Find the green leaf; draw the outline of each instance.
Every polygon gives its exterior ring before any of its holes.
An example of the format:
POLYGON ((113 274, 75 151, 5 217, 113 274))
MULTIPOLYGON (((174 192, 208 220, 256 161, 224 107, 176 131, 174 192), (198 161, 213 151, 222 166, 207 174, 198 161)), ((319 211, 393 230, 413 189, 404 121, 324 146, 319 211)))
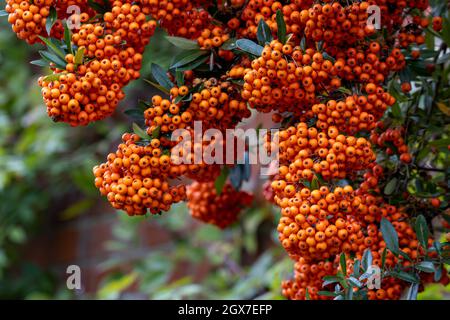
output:
POLYGON ((0 17, 7 16, 9 15, 8 11, 7 13, 6 10, 0 10, 0 17))
POLYGON ((356 260, 354 263, 353 272, 353 276, 355 277, 359 277, 360 273, 361 260, 360 262, 360 260, 356 260))
POLYGON ((54 63, 56 67, 60 69, 65 70, 66 64, 61 58, 47 51, 39 51, 39 53, 44 60, 50 62, 54 63))
POLYGON ((346 276, 347 275, 347 271, 346 258, 345 253, 341 253, 340 258, 340 264, 342 273, 346 276))
POLYGON ((147 79, 142 79, 146 82, 155 88, 168 95, 170 94, 170 90, 169 90, 154 82, 147 79))
POLYGON ((46 19, 46 31, 48 35, 49 36, 50 36, 51 30, 57 20, 57 12, 55 8, 54 7, 50 7, 50 10, 49 15, 46 19))
POLYGON ((416 274, 406 273, 408 272, 402 271, 392 271, 388 274, 396 278, 412 283, 420 283, 420 280, 416 274))
POLYGON ((240 39, 236 41, 236 44, 239 49, 243 51, 251 54, 255 56, 261 56, 262 52, 264 48, 261 46, 250 40, 246 39, 240 39))
POLYGON ((52 41, 41 36, 38 37, 44 42, 48 49, 50 51, 56 55, 64 61, 65 64, 65 54, 62 49, 55 45, 52 41))
POLYGON ((382 263, 381 265, 381 269, 384 269, 385 267, 387 253, 387 249, 385 248, 384 247, 382 254, 381 263, 382 263))
POLYGON ((161 127, 159 126, 157 126, 154 130, 153 128, 152 134, 152 138, 155 139, 159 138, 160 136, 161 127))
POLYGON ((306 288, 305 297, 306 300, 311 300, 311 299, 308 288, 306 288))
POLYGON ((132 119, 136 121, 143 122, 144 120, 144 116, 142 110, 136 108, 132 108, 132 109, 125 110, 124 113, 132 119))
POLYGON ((408 290, 406 299, 409 300, 417 300, 417 296, 419 287, 419 284, 417 283, 413 283, 408 290))
POLYGON ((257 31, 257 39, 259 44, 263 46, 270 43, 273 39, 272 34, 270 28, 265 21, 261 18, 259 21, 257 31))
POLYGON ((353 287, 357 287, 360 288, 362 287, 362 283, 357 279, 356 278, 351 276, 351 277, 348 278, 348 280, 349 284, 353 287))
POLYGON ((383 217, 380 224, 381 226, 381 230, 383 237, 384 240, 388 249, 395 254, 398 254, 399 250, 398 235, 395 229, 391 223, 385 218, 383 217))
POLYGON ((216 179, 214 183, 217 195, 220 195, 226 183, 229 173, 229 171, 227 167, 224 167, 221 172, 221 173, 216 179))
POLYGON ((421 271, 429 273, 434 273, 436 269, 435 268, 434 264, 430 261, 423 261, 421 262, 415 266, 415 268, 421 271))
POLYGON ((66 47, 68 52, 73 54, 72 47, 71 39, 72 35, 70 30, 67 24, 68 23, 64 23, 64 39, 66 47))
POLYGON ((222 44, 221 49, 226 50, 233 50, 237 48, 236 43, 237 38, 231 38, 222 44))
POLYGON ((322 54, 324 59, 327 60, 328 60, 334 63, 336 62, 335 58, 329 55, 328 53, 324 52, 322 54))
MULTIPOLYGON (((178 67, 177 70, 179 71, 194 70, 196 69, 206 62, 206 56, 200 56, 200 57, 190 63, 187 64, 181 67, 178 67)), ((210 68, 208 65, 208 70, 209 72, 210 68)), ((204 69, 203 71, 205 71, 204 69)))
POLYGON ((75 55, 74 60, 74 64, 78 66, 83 64, 85 48, 83 46, 82 48, 78 48, 78 49, 75 55))
POLYGON ((327 291, 319 291, 317 294, 321 296, 331 297, 335 297, 339 294, 338 293, 327 291))
POLYGON ((141 139, 148 140, 149 137, 146 131, 139 126, 138 124, 134 123, 133 124, 133 132, 138 135, 141 139))
POLYGON ((384 193, 387 195, 391 195, 395 191, 397 184, 398 180, 397 178, 393 178, 387 183, 384 189, 384 193))
POLYGON ((184 73, 181 71, 177 70, 175 75, 177 86, 180 87, 184 85, 184 73))
POLYGON ((151 64, 151 73, 153 77, 157 82, 160 85, 167 90, 170 91, 170 89, 174 87, 174 85, 170 80, 165 71, 159 66, 155 64, 151 64))
POLYGON ((341 279, 339 277, 335 276, 325 276, 321 279, 323 280, 322 287, 328 286, 328 285, 339 282, 341 279))
POLYGON ((313 190, 316 190, 320 188, 319 179, 315 176, 314 176, 311 182, 311 188, 309 189, 313 190))
POLYGON ((176 57, 176 62, 169 68, 172 69, 176 69, 191 63, 195 61, 201 57, 205 57, 209 54, 208 51, 202 50, 189 50, 191 51, 187 51, 180 55, 176 57))
POLYGON ((232 185, 235 190, 239 190, 242 184, 243 178, 242 170, 240 165, 237 165, 230 170, 229 175, 230 181, 232 185))
POLYGON ((50 64, 46 61, 42 59, 38 59, 40 60, 34 60, 29 63, 35 65, 42 67, 48 67, 49 65, 50 64))
POLYGON ((362 259, 362 265, 365 271, 369 270, 368 269, 372 264, 372 254, 370 249, 366 249, 363 254, 362 259))
POLYGON ((51 74, 44 77, 43 80, 47 82, 51 82, 54 81, 59 80, 59 79, 62 74, 63 73, 58 73, 56 74, 51 74))
POLYGON ((281 10, 277 10, 276 15, 277 29, 277 34, 278 40, 284 44, 286 43, 286 23, 285 23, 283 14, 281 10))
POLYGON ((402 117, 401 111, 400 107, 398 103, 395 103, 391 108, 392 115, 397 119, 401 119, 402 117))
POLYGON ((93 0, 88 0, 88 5, 97 12, 101 14, 111 11, 111 6, 109 2, 109 0, 103 0, 103 4, 101 4, 93 0))
POLYGON ((426 219, 423 215, 419 215, 416 220, 415 225, 415 230, 417 238, 422 247, 426 250, 428 247, 427 242, 428 244, 429 231, 426 219))
POLYGON ((199 48, 199 46, 197 42, 192 40, 189 40, 185 38, 173 36, 166 36, 166 39, 171 43, 177 47, 186 50, 198 50, 199 48))

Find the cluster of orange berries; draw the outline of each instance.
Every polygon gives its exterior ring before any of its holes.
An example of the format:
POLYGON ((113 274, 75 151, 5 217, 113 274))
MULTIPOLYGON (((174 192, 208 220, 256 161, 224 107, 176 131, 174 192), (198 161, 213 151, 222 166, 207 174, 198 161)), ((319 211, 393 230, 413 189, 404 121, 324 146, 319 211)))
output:
POLYGON ((242 92, 242 97, 249 102, 251 106, 262 112, 268 112, 275 110, 280 113, 288 111, 292 112, 297 115, 302 111, 307 110, 316 100, 317 92, 323 90, 324 86, 335 90, 341 86, 341 81, 332 74, 333 63, 323 57, 322 53, 318 52, 311 48, 307 49, 303 52, 300 48, 274 40, 263 49, 261 57, 252 61, 251 66, 244 75, 244 84, 242 92))
POLYGON ((395 103, 395 98, 385 92, 381 86, 377 86, 372 83, 370 83, 365 86, 366 95, 355 95, 349 96, 339 101, 333 100, 329 100, 325 103, 316 104, 312 106, 312 111, 317 117, 317 121, 316 126, 324 131, 331 126, 336 126, 340 132, 344 132, 348 134, 354 134, 360 131, 371 131, 376 127, 377 123, 387 109, 395 103))
POLYGON ((389 73, 393 71, 400 71, 405 67, 406 63, 405 58, 400 49, 396 48, 392 49, 389 54, 382 58, 380 56, 383 51, 388 50, 388 48, 383 48, 378 41, 372 41, 365 47, 361 46, 348 48, 346 51, 337 51, 335 55, 336 59, 334 66, 336 70, 336 73, 341 79, 349 81, 365 83, 383 84, 389 73))
POLYGON ((193 128, 195 121, 202 121, 202 129, 215 128, 224 130, 228 128, 232 128, 236 125, 243 119, 249 117, 251 113, 246 104, 234 91, 236 91, 229 82, 222 82, 218 83, 216 79, 210 79, 205 87, 198 92, 193 92, 188 86, 175 87, 170 90, 171 99, 164 99, 159 96, 152 97, 152 106, 145 111, 144 116, 148 127, 149 133, 159 127, 162 133, 170 133, 178 129, 193 128), (184 97, 188 97, 189 95, 193 95, 189 101, 183 101, 184 97))
POLYGON ((242 209, 250 205, 253 198, 251 194, 243 191, 236 191, 230 184, 226 184, 220 194, 217 194, 214 184, 214 182, 195 182, 187 187, 187 203, 190 213, 193 217, 206 223, 215 225, 222 229, 226 228, 230 225, 237 221, 239 215, 242 209))
POLYGON ((13 30, 19 38, 24 40, 31 44, 42 42, 38 36, 46 37, 51 36, 58 39, 63 38, 64 30, 62 19, 75 19, 71 15, 72 11, 69 7, 76 6, 83 12, 80 16, 80 22, 84 22, 95 15, 95 11, 88 7, 88 1, 84 0, 65 0, 56 2, 55 0, 37 0, 33 1, 19 0, 7 0, 5 10, 8 14, 8 21, 11 25, 13 30), (51 10, 56 10, 57 15, 60 20, 55 21, 50 31, 50 34, 47 33, 46 27, 47 19, 51 14, 51 10))
POLYGON ((279 170, 279 180, 275 181, 273 185, 277 192, 284 192, 284 189, 290 185, 299 183, 303 179, 311 181, 314 175, 320 174, 326 181, 334 178, 343 179, 347 177, 353 172, 364 169, 375 160, 375 155, 372 150, 370 142, 363 138, 358 138, 351 136, 347 136, 340 134, 336 127, 332 126, 324 131, 320 131, 314 127, 310 127, 305 123, 301 122, 296 127, 292 126, 278 133, 272 143, 278 143, 280 167, 279 170))
POLYGON ((330 259, 341 252, 357 251, 361 245, 365 244, 365 239, 360 225, 354 216, 366 214, 370 211, 379 210, 376 206, 372 207, 365 205, 362 198, 354 195, 354 189, 348 185, 344 187, 338 187, 331 191, 324 186, 312 191, 307 188, 303 188, 297 193, 284 197, 274 196, 277 203, 282 209, 282 217, 278 225, 279 238, 286 251, 295 259, 301 257, 308 261, 318 261, 330 259))
POLYGON ((398 154, 402 162, 408 164, 412 161, 412 157, 410 153, 409 154, 409 149, 403 137, 404 135, 404 127, 389 128, 380 132, 384 127, 384 123, 379 122, 376 128, 372 132, 370 138, 373 144, 385 149, 387 155, 398 154))
POLYGON ((94 23, 85 23, 81 25, 80 29, 72 34, 72 42, 79 50, 83 50, 83 61, 75 61, 74 54, 67 54, 65 58, 66 65, 64 70, 55 68, 54 74, 58 76, 57 80, 47 81, 45 77, 40 77, 39 82, 49 116, 55 121, 67 122, 73 126, 85 125, 91 122, 103 119, 114 112, 118 103, 124 96, 122 88, 131 81, 139 78, 142 61, 142 54, 156 27, 156 22, 152 20, 148 21, 140 6, 120 1, 114 1, 111 11, 103 14, 102 21, 94 23))
POLYGON ((117 151, 108 155, 106 163, 94 167, 93 171, 95 176, 95 185, 108 200, 114 208, 124 210, 130 215, 145 215, 148 210, 153 214, 169 210, 172 204, 181 201, 185 199, 185 185, 171 185, 168 179, 179 176, 179 171, 174 171, 171 162, 170 156, 165 154, 161 147, 159 139, 152 139, 150 143, 144 146, 139 143, 141 139, 135 134, 123 134, 123 143, 119 145, 117 151))

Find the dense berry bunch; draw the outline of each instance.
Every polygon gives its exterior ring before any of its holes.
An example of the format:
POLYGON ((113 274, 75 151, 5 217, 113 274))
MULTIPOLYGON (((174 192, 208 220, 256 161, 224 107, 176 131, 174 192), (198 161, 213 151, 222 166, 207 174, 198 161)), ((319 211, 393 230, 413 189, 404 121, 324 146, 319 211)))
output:
POLYGON ((225 228, 237 221, 239 213, 246 207, 250 205, 252 200, 252 196, 246 192, 234 190, 230 184, 225 185, 221 193, 217 194, 213 182, 206 182, 202 183, 196 182, 187 187, 187 202, 191 215, 195 218, 207 223, 215 225, 220 228, 225 228))

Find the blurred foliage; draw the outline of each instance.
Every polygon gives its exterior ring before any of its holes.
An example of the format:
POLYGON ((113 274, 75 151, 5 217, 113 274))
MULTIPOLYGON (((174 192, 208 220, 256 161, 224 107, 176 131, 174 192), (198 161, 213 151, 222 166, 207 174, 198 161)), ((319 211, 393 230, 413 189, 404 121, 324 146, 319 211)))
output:
POLYGON ((36 81, 38 71, 28 63, 39 46, 31 47, 16 39, 5 19, 0 19, 0 219, 0 297, 53 297, 56 293, 55 279, 51 272, 42 270, 33 265, 21 260, 21 247, 51 219, 65 219, 72 218, 88 210, 97 200, 97 192, 92 183, 92 167, 98 160, 96 156, 104 154, 109 150, 112 140, 118 138, 124 129, 122 125, 107 123, 102 123, 91 126, 90 130, 72 128, 62 125, 55 125, 47 116, 36 81))

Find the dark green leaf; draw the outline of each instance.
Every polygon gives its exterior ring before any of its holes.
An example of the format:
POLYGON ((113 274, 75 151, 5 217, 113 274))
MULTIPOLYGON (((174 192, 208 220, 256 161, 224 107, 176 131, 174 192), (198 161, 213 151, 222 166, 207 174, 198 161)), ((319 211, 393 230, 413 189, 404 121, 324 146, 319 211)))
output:
POLYGON ((396 188, 398 180, 397 178, 393 178, 387 183, 384 189, 384 194, 389 195, 393 194, 396 188))
POLYGON ((327 291, 319 291, 317 294, 320 296, 332 297, 336 297, 338 294, 338 293, 327 291))
POLYGON ((236 43, 236 38, 232 38, 228 40, 221 46, 221 49, 226 50, 233 50, 237 48, 236 43))
POLYGON ((347 275, 347 271, 346 258, 345 253, 341 253, 340 258, 340 264, 341 270, 344 275, 347 275))
POLYGON ((156 139, 160 137, 160 132, 161 128, 162 127, 158 126, 157 127, 153 129, 152 134, 152 138, 155 139, 156 139))
POLYGON ((62 70, 65 70, 66 64, 62 59, 55 55, 47 51, 39 51, 39 53, 44 60, 50 62, 54 63, 56 67, 62 70))
POLYGON ((47 35, 49 35, 50 37, 51 30, 57 20, 57 12, 55 8, 54 7, 50 7, 49 15, 46 19, 46 29, 47 35))
POLYGON ((73 53, 72 48, 71 37, 72 35, 70 30, 67 24, 68 23, 64 23, 64 38, 65 44, 69 53, 73 53))
POLYGON ((413 283, 408 290, 406 299, 409 300, 417 300, 417 296, 419 287, 419 284, 417 283, 413 283))
POLYGON ((381 269, 384 269, 385 267, 387 253, 387 249, 385 248, 384 248, 382 253, 381 262, 382 262, 381 269))
POLYGON ((391 223, 385 218, 383 217, 380 224, 381 226, 381 230, 383 237, 384 240, 388 249, 395 254, 398 254, 399 250, 398 235, 395 229, 391 223))
POLYGON ((415 225, 415 230, 417 238, 419 242, 424 249, 428 248, 427 242, 428 243, 429 232, 427 222, 424 216, 423 215, 419 215, 416 220, 415 225))
POLYGON ((170 90, 169 90, 154 82, 147 79, 142 79, 146 82, 157 89, 167 94, 168 95, 170 94, 170 90))
POLYGON ((230 181, 232 185, 235 190, 239 190, 242 184, 243 178, 241 167, 240 165, 237 165, 230 170, 229 175, 230 181))
POLYGON ((264 20, 262 17, 259 21, 257 31, 257 39, 259 44, 263 46, 270 43, 273 40, 272 35, 270 28, 264 20))
POLYGON ((429 261, 423 261, 421 262, 415 266, 418 270, 429 273, 434 273, 436 269, 433 263, 429 261))
POLYGON ((41 36, 38 37, 45 43, 45 44, 49 50, 60 58, 66 63, 65 60, 65 54, 61 48, 56 46, 52 41, 41 36))
POLYGON ((177 56, 177 60, 171 67, 171 69, 176 69, 180 67, 185 66, 197 60, 201 57, 205 57, 209 54, 208 51, 202 50, 192 50, 185 52, 183 55, 177 56))
POLYGON ((216 178, 215 183, 214 183, 217 195, 220 195, 226 183, 228 177, 229 171, 227 167, 224 167, 222 170, 220 175, 216 178))
POLYGON ((359 277, 360 273, 361 260, 360 262, 360 260, 356 260, 354 263, 353 272, 353 276, 355 277, 359 277))
POLYGON ((368 269, 372 264, 372 254, 370 249, 366 249, 363 254, 362 259, 362 265, 365 271, 369 270, 368 269))
POLYGON ((166 36, 166 39, 171 43, 177 47, 186 50, 198 50, 199 48, 199 46, 197 42, 192 40, 189 40, 185 38, 173 36, 166 36))
MULTIPOLYGON (((176 69, 180 71, 193 70, 199 68, 198 70, 202 69, 198 67, 202 66, 203 68, 202 64, 205 64, 207 60, 206 56, 200 56, 200 57, 190 63, 187 64, 181 67, 179 67, 176 69)), ((210 67, 208 64, 207 68, 209 69, 202 71, 210 71, 210 67)))
POLYGON ((415 283, 419 284, 420 282, 420 280, 416 274, 408 273, 404 271, 392 271, 388 274, 394 277, 411 283, 415 283))
POLYGON ((146 131, 141 128, 138 124, 134 123, 133 124, 133 132, 138 135, 141 139, 148 140, 149 137, 146 131))
POLYGON ((281 10, 277 10, 276 14, 277 28, 277 36, 279 41, 284 44, 286 43, 286 23, 285 23, 283 14, 281 10))
POLYGON ((176 71, 176 82, 178 87, 180 87, 184 85, 184 73, 181 71, 176 71))
POLYGON ((169 91, 174 87, 174 84, 172 83, 167 75, 166 71, 163 70, 159 65, 153 64, 151 66, 151 73, 153 77, 157 82, 160 85, 164 88, 169 91))
POLYGON ((351 276, 351 277, 348 278, 348 280, 349 284, 353 287, 357 287, 360 288, 362 287, 362 283, 357 279, 356 278, 351 276))
POLYGON ((442 266, 440 265, 437 267, 436 267, 434 275, 434 281, 437 282, 441 280, 442 276, 442 266))
POLYGON ((29 63, 35 65, 42 67, 48 67, 49 65, 50 64, 46 61, 41 59, 37 60, 34 60, 29 63))
POLYGON ((255 56, 261 56, 263 49, 263 47, 257 44, 250 40, 246 39, 240 39, 236 41, 236 44, 239 49, 243 51, 251 54, 255 56))

